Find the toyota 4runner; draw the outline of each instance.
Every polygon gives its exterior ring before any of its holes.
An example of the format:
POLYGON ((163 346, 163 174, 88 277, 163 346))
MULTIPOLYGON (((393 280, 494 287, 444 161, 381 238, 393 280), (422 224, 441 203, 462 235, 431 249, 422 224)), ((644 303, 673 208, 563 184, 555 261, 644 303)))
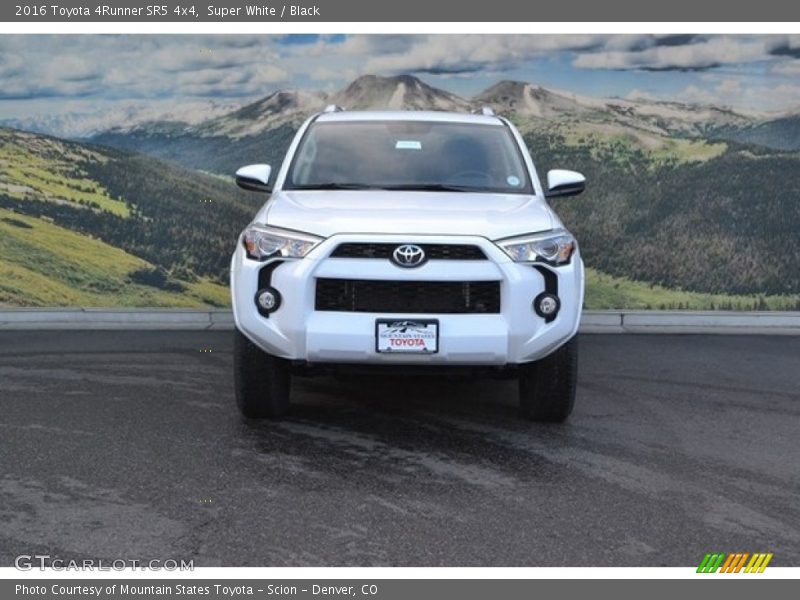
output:
POLYGON ((263 163, 240 168, 235 175, 239 187, 272 194, 239 238, 231 263, 231 290, 236 329, 234 362, 236 399, 241 412, 248 417, 280 417, 289 409, 292 374, 367 365, 396 369, 467 366, 466 372, 492 371, 518 377, 520 406, 524 415, 538 421, 564 421, 572 411, 576 389, 578 328, 584 293, 584 269, 576 241, 547 203, 546 198, 578 194, 584 189, 585 177, 573 171, 551 170, 544 189, 521 135, 510 122, 485 109, 476 114, 410 111, 345 111, 333 105, 301 125, 277 174, 263 163))

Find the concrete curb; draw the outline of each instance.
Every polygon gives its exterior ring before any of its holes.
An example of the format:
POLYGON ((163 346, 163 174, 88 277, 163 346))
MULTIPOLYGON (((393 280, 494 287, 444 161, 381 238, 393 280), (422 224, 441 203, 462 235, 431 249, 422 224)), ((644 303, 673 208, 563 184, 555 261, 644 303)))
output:
POLYGON ((584 311, 580 329, 581 333, 626 333, 645 334, 650 333, 663 334, 667 333, 680 334, 742 334, 773 335, 800 335, 800 312, 753 312, 725 311, 630 311, 584 311))
MULTIPOLYGON (((0 330, 233 330, 234 322, 232 312, 226 309, 201 310, 195 309, 141 309, 47 308, 43 309, 13 308, 0 310, 0 330)), ((743 334, 800 335, 800 312, 670 311, 583 311, 580 333, 626 333, 645 334, 649 333, 700 334, 743 334)))
POLYGON ((67 329, 116 330, 199 330, 232 329, 234 325, 232 312, 226 309, 212 310, 182 309, 139 309, 50 308, 46 309, 0 309, 0 330, 20 330, 27 329, 52 330, 67 329))

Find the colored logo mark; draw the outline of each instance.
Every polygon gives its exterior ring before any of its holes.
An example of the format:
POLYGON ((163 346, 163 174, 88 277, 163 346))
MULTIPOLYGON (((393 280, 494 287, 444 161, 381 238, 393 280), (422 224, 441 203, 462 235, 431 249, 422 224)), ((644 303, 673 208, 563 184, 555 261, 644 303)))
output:
POLYGON ((737 573, 741 572, 746 573, 763 573, 773 556, 773 553, 707 553, 704 557, 697 569, 696 573, 737 573))

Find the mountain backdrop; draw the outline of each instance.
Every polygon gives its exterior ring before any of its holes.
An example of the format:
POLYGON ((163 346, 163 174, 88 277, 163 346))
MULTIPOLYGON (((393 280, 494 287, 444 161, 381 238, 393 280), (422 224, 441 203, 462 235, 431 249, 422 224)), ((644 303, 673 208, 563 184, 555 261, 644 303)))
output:
MULTIPOLYGON (((238 191, 230 177, 238 166, 255 162, 279 164, 299 124, 310 115, 332 102, 348 109, 468 110, 486 106, 511 119, 524 135, 542 177, 549 168, 572 168, 587 174, 587 192, 579 197, 554 201, 555 208, 579 238, 589 270, 588 307, 800 309, 800 114, 755 115, 718 107, 658 101, 584 97, 519 81, 500 81, 472 98, 462 98, 409 75, 386 77, 368 75, 335 92, 281 90, 240 108, 162 120, 135 120, 70 141, 10 128, 0 129, 0 303, 31 305, 217 305, 226 303, 226 269, 234 239, 264 197, 238 191)), ((47 131, 46 123, 27 122, 25 127, 47 131)))

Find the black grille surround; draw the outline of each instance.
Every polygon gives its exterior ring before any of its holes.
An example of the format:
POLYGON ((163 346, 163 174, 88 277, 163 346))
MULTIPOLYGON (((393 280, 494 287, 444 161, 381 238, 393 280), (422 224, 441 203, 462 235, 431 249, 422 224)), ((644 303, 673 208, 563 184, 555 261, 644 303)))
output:
POLYGON ((500 281, 473 281, 467 282, 375 280, 318 278, 316 282, 315 311, 362 312, 385 314, 496 314, 500 312, 500 281))
MULTIPOLYGON (((487 256, 480 247, 470 244, 416 243, 412 245, 418 246, 424 251, 427 260, 487 260, 487 256)), ((404 244, 400 243, 345 242, 338 245, 330 256, 332 258, 359 258, 391 260, 393 251, 404 244)))

